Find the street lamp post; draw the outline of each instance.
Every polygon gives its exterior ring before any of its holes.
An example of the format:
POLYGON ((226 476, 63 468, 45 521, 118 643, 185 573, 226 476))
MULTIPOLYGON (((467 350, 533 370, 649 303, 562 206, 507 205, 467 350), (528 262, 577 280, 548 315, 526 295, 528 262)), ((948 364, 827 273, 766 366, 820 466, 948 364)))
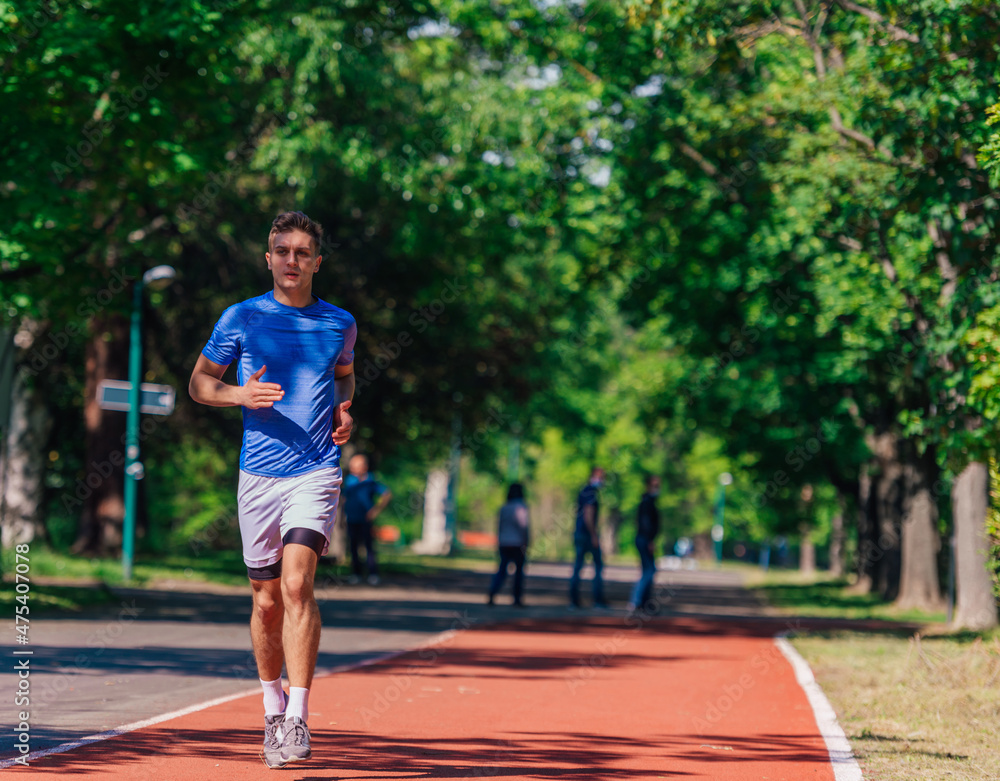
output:
POLYGON ((719 486, 717 491, 716 506, 716 522, 712 529, 712 537, 715 544, 715 549, 717 566, 721 566, 722 554, 722 548, 724 536, 724 517, 725 495, 725 488, 733 482, 733 478, 730 473, 724 472, 719 477, 719 486))
POLYGON ((176 276, 176 269, 166 264, 147 270, 134 286, 131 319, 128 380, 130 384, 126 428, 123 547, 123 576, 126 581, 131 580, 134 555, 137 485, 144 475, 143 465, 139 458, 139 428, 141 395, 142 335, 142 295, 144 287, 159 289, 169 284, 176 276))

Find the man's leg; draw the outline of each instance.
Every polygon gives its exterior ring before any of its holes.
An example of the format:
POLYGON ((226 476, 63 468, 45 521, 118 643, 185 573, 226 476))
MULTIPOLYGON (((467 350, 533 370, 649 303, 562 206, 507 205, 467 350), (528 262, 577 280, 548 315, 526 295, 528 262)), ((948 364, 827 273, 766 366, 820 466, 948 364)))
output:
MULTIPOLYGON (((253 609, 251 619, 251 636, 259 677, 264 691, 265 731, 262 758, 269 768, 282 767, 285 763, 281 756, 282 735, 281 730, 288 700, 282 687, 281 674, 284 661, 282 631, 284 614, 280 576, 265 580, 251 579, 253 599, 253 609)), ((271 567, 271 572, 280 571, 275 567, 271 567)))
POLYGON ((366 531, 365 538, 366 560, 369 578, 378 576, 378 569, 375 548, 375 542, 374 525, 370 521, 365 524, 366 531))
POLYGON ((308 697, 318 652, 321 627, 321 620, 318 606, 313 595, 313 585, 318 556, 317 551, 301 540, 292 542, 289 537, 301 532, 299 536, 324 538, 317 532, 306 529, 294 529, 284 536, 284 551, 280 585, 281 597, 284 607, 282 640, 289 683, 289 697, 281 727, 282 731, 276 761, 268 767, 280 767, 290 762, 308 759, 311 755, 309 731, 306 722, 308 715, 308 697))
POLYGON ((515 567, 513 589, 514 605, 521 605, 523 598, 525 552, 523 548, 518 548, 513 551, 512 557, 515 567))
POLYGON ((290 687, 308 689, 311 684, 318 652, 321 629, 320 612, 313 593, 314 580, 318 557, 315 551, 306 545, 294 544, 285 545, 280 589, 284 606, 283 644, 290 687))
POLYGON ((570 582, 570 600, 572 605, 579 606, 579 590, 580 576, 584 563, 587 546, 579 540, 574 540, 575 544, 575 557, 574 566, 570 582))
POLYGON ((493 575, 488 595, 488 603, 493 604, 494 597, 502 588, 506 579, 508 566, 510 560, 505 547, 499 547, 500 561, 497 572, 493 575))
POLYGON ((594 565, 593 592, 594 602, 595 606, 605 606, 606 604, 604 597, 602 572, 603 568, 602 555, 601 549, 599 545, 595 546, 591 545, 590 549, 594 565))
POLYGON ((642 555, 643 577, 645 581, 645 587, 642 596, 642 604, 645 609, 651 609, 655 610, 656 605, 652 604, 653 598, 653 587, 655 580, 656 567, 654 555, 647 547, 642 555))
POLYGON ((289 681, 289 700, 282 729, 281 758, 286 763, 308 759, 311 755, 309 730, 307 725, 309 692, 315 669, 321 633, 321 615, 314 596, 314 581, 319 555, 328 548, 333 526, 340 483, 340 470, 331 467, 288 480, 282 484, 284 503, 282 521, 283 564, 281 586, 284 607, 283 642, 286 669, 289 681))
POLYGON ((641 574, 632 592, 629 602, 629 609, 634 610, 644 609, 648 598, 652 574, 650 568, 652 561, 652 554, 649 553, 647 540, 640 539, 636 542, 641 564, 641 574))
POLYGON ((276 695, 277 691, 268 691, 268 684, 277 681, 279 687, 284 658, 282 638, 282 630, 284 614, 280 578, 266 580, 251 580, 253 599, 253 607, 250 626, 252 644, 259 677, 265 688, 265 712, 269 715, 280 713, 283 709, 283 695, 280 709, 271 695, 276 695))
POLYGON ((360 559, 359 547, 361 543, 362 529, 361 525, 357 524, 347 524, 347 528, 349 541, 349 547, 353 576, 360 578, 362 575, 362 571, 360 559))

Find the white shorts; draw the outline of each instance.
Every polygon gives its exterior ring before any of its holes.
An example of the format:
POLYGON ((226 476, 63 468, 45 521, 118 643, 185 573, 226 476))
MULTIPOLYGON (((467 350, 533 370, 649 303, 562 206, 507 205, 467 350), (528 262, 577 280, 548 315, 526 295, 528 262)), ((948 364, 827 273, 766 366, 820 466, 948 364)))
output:
POLYGON ((323 535, 326 540, 321 555, 327 554, 334 527, 342 477, 340 466, 323 468, 296 477, 266 477, 240 471, 237 497, 239 522, 245 563, 248 567, 257 568, 265 567, 281 560, 283 553, 283 537, 290 529, 301 528, 313 530, 323 535))

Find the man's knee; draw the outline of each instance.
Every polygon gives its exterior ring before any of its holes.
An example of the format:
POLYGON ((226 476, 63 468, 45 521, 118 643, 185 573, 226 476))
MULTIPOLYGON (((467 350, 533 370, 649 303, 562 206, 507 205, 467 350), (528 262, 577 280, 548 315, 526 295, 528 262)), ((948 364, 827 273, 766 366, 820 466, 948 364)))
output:
POLYGON ((312 579, 302 572, 286 571, 281 580, 281 590, 285 605, 293 609, 304 607, 314 601, 312 579))
POLYGON ((253 592, 253 607, 256 617, 268 624, 281 617, 283 611, 282 592, 276 581, 273 585, 269 584, 270 587, 256 587, 253 592))

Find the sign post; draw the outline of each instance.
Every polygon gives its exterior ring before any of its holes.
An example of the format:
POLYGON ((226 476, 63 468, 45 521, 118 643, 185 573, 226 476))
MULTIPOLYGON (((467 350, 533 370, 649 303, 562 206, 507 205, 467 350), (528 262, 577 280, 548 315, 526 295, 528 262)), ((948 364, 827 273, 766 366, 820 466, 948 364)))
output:
MULTIPOLYGON (((129 382, 125 383, 127 392, 127 405, 123 408, 127 413, 126 431, 125 474, 124 500, 125 508, 123 535, 123 574, 126 581, 131 580, 135 537, 135 509, 138 480, 142 479, 144 472, 139 456, 139 415, 143 410, 145 387, 140 384, 142 357, 142 298, 144 288, 159 289, 168 285, 176 276, 175 268, 167 265, 160 265, 147 270, 134 286, 131 319, 129 361, 129 382)), ((159 413, 154 407, 147 410, 156 414, 169 414, 173 407, 173 392, 170 388, 169 410, 159 413)), ((149 386, 153 388, 164 386, 149 386)))
POLYGON ((144 478, 144 467, 139 458, 139 413, 168 415, 173 411, 176 391, 170 386, 147 383, 142 384, 113 380, 104 380, 98 386, 98 404, 102 409, 124 411, 128 414, 126 427, 125 478, 124 494, 125 512, 123 535, 123 575, 126 581, 131 579, 134 554, 135 524, 135 509, 138 481, 144 478))

